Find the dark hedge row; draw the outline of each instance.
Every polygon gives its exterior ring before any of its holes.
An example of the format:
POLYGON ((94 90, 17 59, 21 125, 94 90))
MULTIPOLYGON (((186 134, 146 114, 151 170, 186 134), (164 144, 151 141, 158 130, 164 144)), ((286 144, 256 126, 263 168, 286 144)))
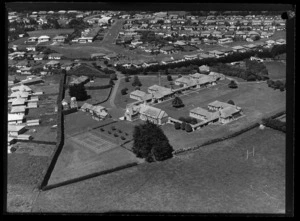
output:
POLYGON ((33 140, 28 140, 16 139, 16 142, 31 143, 43 144, 50 145, 56 145, 56 142, 51 141, 47 141, 33 140))
POLYGON ((62 107, 61 103, 64 97, 64 93, 65 93, 64 87, 66 79, 66 73, 64 70, 61 75, 60 83, 59 88, 59 93, 57 97, 57 105, 58 109, 57 114, 57 134, 56 147, 53 153, 50 158, 51 159, 49 164, 46 170, 45 169, 45 173, 44 177, 39 186, 40 190, 41 188, 43 191, 47 184, 55 165, 57 160, 64 145, 64 116, 62 111, 62 107))
POLYGON ((85 89, 90 90, 91 90, 106 89, 112 87, 112 85, 108 84, 108 85, 94 86, 85 86, 85 89))
POLYGON ((77 108, 71 108, 67 110, 64 110, 62 111, 63 115, 66 115, 77 112, 77 108))
POLYGON ((262 123, 266 126, 271 128, 277 130, 281 131, 285 133, 286 131, 286 122, 283 122, 275 118, 277 118, 285 114, 285 111, 281 111, 283 112, 280 112, 270 117, 262 119, 262 123))
POLYGON ((255 123, 241 130, 228 135, 220 138, 213 139, 203 143, 203 144, 197 146, 184 148, 175 150, 173 153, 173 155, 175 155, 189 151, 199 149, 201 147, 205 146, 219 142, 235 137, 252 129, 259 126, 259 123, 255 123))

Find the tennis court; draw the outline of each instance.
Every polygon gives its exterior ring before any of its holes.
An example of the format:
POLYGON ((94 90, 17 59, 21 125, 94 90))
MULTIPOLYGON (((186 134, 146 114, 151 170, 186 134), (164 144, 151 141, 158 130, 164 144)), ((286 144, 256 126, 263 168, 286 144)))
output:
POLYGON ((89 132, 85 132, 69 138, 70 140, 80 146, 82 146, 88 148, 98 154, 104 152, 113 148, 117 145, 113 143, 112 143, 97 136, 89 132))

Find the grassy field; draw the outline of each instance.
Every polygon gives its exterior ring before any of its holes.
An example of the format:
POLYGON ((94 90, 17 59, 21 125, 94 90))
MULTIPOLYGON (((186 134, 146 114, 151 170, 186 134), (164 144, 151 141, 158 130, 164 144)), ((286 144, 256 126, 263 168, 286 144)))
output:
POLYGON ((267 86, 265 83, 246 83, 240 85, 238 89, 234 90, 228 88, 227 85, 220 85, 202 90, 198 92, 181 97, 185 106, 184 108, 176 109, 172 107, 171 102, 172 100, 155 105, 155 106, 164 110, 172 117, 177 118, 181 116, 188 116, 189 112, 192 108, 199 107, 207 108, 208 103, 217 100, 225 102, 229 100, 234 100, 235 104, 241 107, 245 116, 237 120, 225 125, 210 125, 191 133, 187 133, 181 130, 175 130, 174 126, 170 124, 162 127, 168 138, 172 146, 176 149, 191 146, 195 146, 213 138, 221 137, 225 135, 239 130, 251 123, 258 121, 265 116, 285 109, 285 92, 275 91, 267 86))
POLYGON ((136 167, 101 176, 81 182, 43 192, 39 196, 32 211, 39 212, 107 212, 111 211, 130 212, 185 212, 208 213, 284 213, 285 209, 285 134, 271 129, 261 131, 256 128, 233 139, 207 146, 197 151, 179 156, 164 162, 147 164, 142 164, 136 167), (255 156, 246 160, 246 150, 251 150, 255 146, 255 156))
POLYGON ((271 61, 269 62, 264 62, 264 63, 267 68, 269 75, 270 79, 276 80, 277 79, 285 79, 286 77, 286 64, 282 62, 275 61, 271 61))
POLYGON ((50 179, 48 184, 53 184, 59 182, 86 175, 93 173, 115 168, 116 167, 124 165, 131 163, 138 162, 134 154, 118 146, 117 144, 110 141, 101 133, 97 130, 98 131, 92 131, 86 132, 69 137, 65 140, 65 144, 53 171, 50 179), (92 145, 91 141, 92 142, 96 142, 98 145, 92 145))

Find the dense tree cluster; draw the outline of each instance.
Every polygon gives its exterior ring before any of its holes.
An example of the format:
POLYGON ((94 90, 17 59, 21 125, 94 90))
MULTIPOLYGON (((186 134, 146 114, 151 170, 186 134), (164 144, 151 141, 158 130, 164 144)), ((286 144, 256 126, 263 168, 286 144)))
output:
POLYGON ((69 93, 70 97, 76 97, 76 100, 79 101, 83 101, 88 99, 89 97, 83 84, 80 84, 76 85, 70 85, 69 88, 69 93))
POLYGON ((134 142, 133 147, 133 151, 136 155, 136 156, 140 158, 144 158, 148 162, 157 161, 161 161, 172 157, 173 147, 169 143, 168 139, 160 127, 148 121, 142 124, 135 126, 133 134, 133 138, 134 142))
POLYGON ((266 118, 262 120, 264 125, 266 126, 274 129, 277 130, 284 132, 286 132, 286 122, 283 122, 277 119, 267 118, 266 118))
POLYGON ((276 90, 277 89, 281 90, 279 91, 284 91, 286 88, 286 83, 282 81, 278 80, 274 81, 272 80, 268 80, 267 82, 268 86, 276 90))

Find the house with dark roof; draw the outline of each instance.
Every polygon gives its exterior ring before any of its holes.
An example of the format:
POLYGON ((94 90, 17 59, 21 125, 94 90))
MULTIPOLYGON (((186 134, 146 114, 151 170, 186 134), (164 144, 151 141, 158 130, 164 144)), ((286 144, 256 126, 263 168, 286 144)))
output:
POLYGON ((149 121, 153 123, 158 125, 162 125, 166 123, 167 123, 168 119, 168 115, 165 111, 158 108, 147 105, 144 104, 144 102, 141 106, 139 111, 140 115, 140 119, 144 121, 149 121))

